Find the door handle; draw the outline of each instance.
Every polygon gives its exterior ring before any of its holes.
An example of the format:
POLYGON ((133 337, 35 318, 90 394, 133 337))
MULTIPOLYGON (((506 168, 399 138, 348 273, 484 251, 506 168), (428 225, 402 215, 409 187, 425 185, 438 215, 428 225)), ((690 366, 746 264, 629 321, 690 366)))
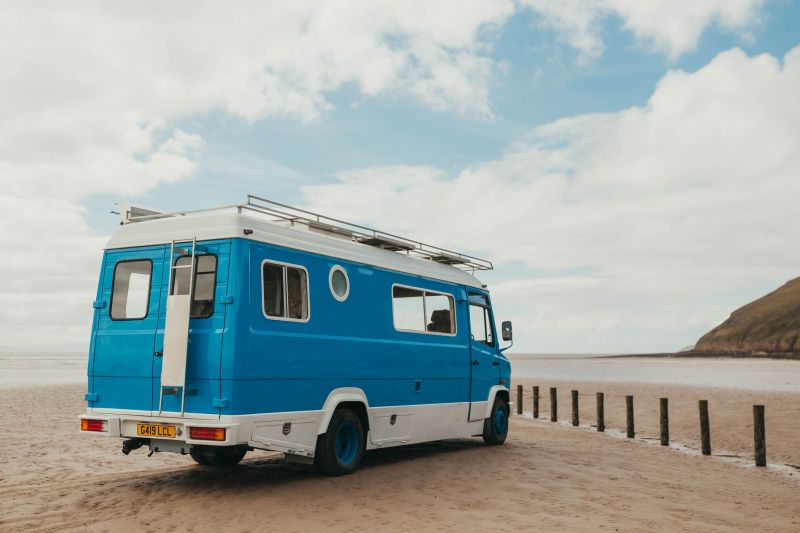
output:
POLYGON ((492 364, 494 366, 499 366, 499 361, 493 361, 492 364))
POLYGON ((163 352, 161 351, 156 351, 155 353, 154 351, 154 356, 157 357, 161 357, 163 356, 163 352))
POLYGON ((473 366, 478 366, 480 364, 479 360, 473 360, 472 363, 473 366))

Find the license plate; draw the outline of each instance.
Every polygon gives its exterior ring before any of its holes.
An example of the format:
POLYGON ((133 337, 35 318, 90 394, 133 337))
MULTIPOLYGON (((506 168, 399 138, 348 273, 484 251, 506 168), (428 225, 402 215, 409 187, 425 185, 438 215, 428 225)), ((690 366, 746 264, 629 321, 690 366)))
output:
POLYGON ((137 435, 140 436, 155 438, 176 438, 176 427, 172 425, 152 424, 147 424, 139 423, 137 426, 137 435))

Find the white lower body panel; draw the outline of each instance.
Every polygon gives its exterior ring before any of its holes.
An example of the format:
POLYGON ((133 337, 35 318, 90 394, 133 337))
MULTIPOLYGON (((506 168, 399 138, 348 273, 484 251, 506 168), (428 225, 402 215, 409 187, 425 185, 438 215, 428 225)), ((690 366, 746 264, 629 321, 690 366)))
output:
POLYGON ((370 449, 477 435, 483 433, 483 420, 472 422, 468 421, 469 403, 450 403, 448 404, 432 404, 373 408, 369 409, 370 431, 366 449, 370 449), (395 424, 391 425, 392 415, 396 415, 395 424))
MULTIPOLYGON (((483 434, 483 420, 469 422, 469 403, 450 403, 401 406, 375 407, 368 409, 369 427, 367 449, 381 448, 453 438, 466 437, 483 434)), ((222 419, 235 419, 240 423, 240 435, 247 434, 245 427, 250 427, 250 439, 248 443, 251 447, 313 457, 324 411, 315 411, 292 412, 234 417, 222 417, 222 419)))
MULTIPOLYGON (((149 416, 140 413, 93 409, 91 413, 80 417, 107 420, 107 431, 92 433, 101 435, 126 438, 136 438, 137 423, 153 423, 172 424, 177 426, 177 436, 175 440, 192 444, 226 446, 246 444, 254 448, 278 451, 295 455, 313 457, 318 435, 322 430, 324 410, 225 416, 209 418, 195 418, 188 412, 185 418, 170 416, 149 416), (189 427, 226 427, 226 441, 194 441, 189 438, 189 427)), ((453 438, 468 437, 483 434, 483 419, 469 421, 470 403, 455 403, 396 406, 368 408, 369 427, 367 449, 383 448, 453 438)))

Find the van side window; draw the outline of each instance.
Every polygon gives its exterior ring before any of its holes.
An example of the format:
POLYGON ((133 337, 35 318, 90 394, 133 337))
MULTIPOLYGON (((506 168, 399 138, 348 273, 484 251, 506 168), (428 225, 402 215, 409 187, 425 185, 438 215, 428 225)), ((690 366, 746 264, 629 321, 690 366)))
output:
MULTIPOLYGON (((210 254, 196 256, 194 288, 194 293, 191 304, 191 318, 204 318, 213 315, 217 265, 217 256, 210 254)), ((182 268, 174 271, 173 284, 173 294, 188 294, 190 269, 182 268)), ((184 256, 179 258, 175 261, 176 266, 189 265, 192 258, 184 256)))
POLYGON ((454 298, 450 295, 401 286, 394 286, 392 295, 393 299, 393 318, 395 330, 403 331, 455 335, 455 321, 454 298))
POLYGON ((471 334, 476 341, 492 346, 494 346, 489 312, 487 308, 478 305, 470 304, 470 318, 471 334))
POLYGON ((425 292, 425 303, 427 322, 426 328, 428 332, 436 333, 451 334, 455 334, 454 307, 452 297, 441 294, 430 293, 425 292))
POLYGON ((263 308, 265 315, 269 318, 304 321, 309 319, 309 305, 308 276, 305 269, 293 266, 274 263, 264 261, 262 265, 263 308))
POLYGON ((147 315, 149 302, 152 268, 152 262, 148 260, 135 260, 133 261, 121 261, 115 265, 112 289, 110 316, 112 320, 131 320, 142 319, 147 315))
POLYGON ((283 267, 276 265, 265 263, 262 268, 263 277, 264 311, 267 316, 276 317, 284 317, 284 295, 283 272, 283 267))
POLYGON ((397 286, 393 287, 393 315, 395 328, 399 330, 424 332, 425 319, 424 310, 424 292, 420 290, 397 286))

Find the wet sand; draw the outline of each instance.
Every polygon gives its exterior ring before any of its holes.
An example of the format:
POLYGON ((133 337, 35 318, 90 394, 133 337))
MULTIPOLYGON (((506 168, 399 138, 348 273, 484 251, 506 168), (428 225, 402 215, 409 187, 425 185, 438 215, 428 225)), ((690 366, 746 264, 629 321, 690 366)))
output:
POLYGON ((540 418, 549 420, 550 412, 549 387, 556 387, 558 391, 558 419, 564 423, 571 423, 571 389, 579 390, 580 425, 594 427, 596 423, 596 392, 604 392, 605 426, 611 430, 625 431, 626 425, 625 395, 634 395, 635 430, 638 438, 656 440, 660 439, 659 398, 669 398, 669 428, 671 441, 683 444, 692 449, 701 450, 698 400, 708 400, 712 454, 738 456, 751 464, 753 457, 753 404, 765 405, 767 459, 769 463, 795 466, 800 477, 800 392, 781 392, 753 391, 719 387, 706 387, 608 382, 555 381, 527 379, 518 379, 514 382, 512 396, 516 396, 516 384, 523 384, 523 408, 528 417, 532 415, 532 385, 540 386, 540 418))
MULTIPOLYGON (((437 531, 544 530, 797 531, 800 527, 800 482, 794 477, 762 469, 740 467, 718 459, 706 458, 522 417, 512 418, 511 435, 505 447, 486 447, 480 439, 457 440, 367 453, 364 468, 350 477, 321 478, 312 467, 284 465, 277 454, 251 453, 239 467, 220 469, 196 466, 190 458, 160 453, 148 459, 142 449, 126 457, 119 452, 121 440, 78 436, 76 415, 84 410, 82 384, 44 387, 0 390, 3 431, 0 435, 0 529, 12 531, 263 531, 310 531, 322 529, 340 531, 437 531)), ((767 415, 780 411, 782 401, 792 402, 796 420, 797 397, 769 400, 767 415)), ((783 445, 768 429, 768 451, 781 448, 791 458, 791 445, 783 445)), ((645 398, 644 387, 625 386, 639 398, 645 398)), ((718 409, 712 409, 712 421, 722 419, 718 409)), ((646 411, 642 410, 642 430, 646 431, 646 411)), ((798 442, 793 432, 786 437, 798 442)))

